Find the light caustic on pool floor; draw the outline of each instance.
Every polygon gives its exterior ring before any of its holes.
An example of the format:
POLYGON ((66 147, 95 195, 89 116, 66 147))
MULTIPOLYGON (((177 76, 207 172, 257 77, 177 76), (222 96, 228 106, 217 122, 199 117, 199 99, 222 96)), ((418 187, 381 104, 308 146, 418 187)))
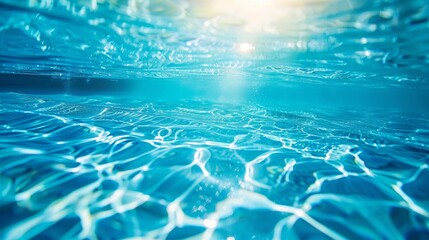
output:
POLYGON ((348 111, 306 111, 279 112, 256 107, 221 105, 199 102, 192 102, 174 105, 129 101, 125 105, 111 99, 79 98, 79 104, 64 96, 36 96, 16 94, 2 94, 0 108, 0 213, 0 236, 4 239, 32 238, 47 239, 86 238, 115 239, 128 237, 218 239, 350 238, 389 239, 428 237, 429 212, 429 196, 424 186, 429 181, 428 150, 429 123, 425 116, 369 113, 365 115, 348 111))

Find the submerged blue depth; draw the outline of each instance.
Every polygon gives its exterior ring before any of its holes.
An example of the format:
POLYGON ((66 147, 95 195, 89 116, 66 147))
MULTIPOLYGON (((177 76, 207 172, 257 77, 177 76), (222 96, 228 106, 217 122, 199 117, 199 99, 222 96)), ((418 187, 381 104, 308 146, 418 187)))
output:
POLYGON ((300 1, 278 0, 180 0, 29 0, 22 1, 0 0, 0 239, 398 239, 429 239, 429 233, 429 105, 429 6, 427 1, 366 0, 308 0, 300 1))

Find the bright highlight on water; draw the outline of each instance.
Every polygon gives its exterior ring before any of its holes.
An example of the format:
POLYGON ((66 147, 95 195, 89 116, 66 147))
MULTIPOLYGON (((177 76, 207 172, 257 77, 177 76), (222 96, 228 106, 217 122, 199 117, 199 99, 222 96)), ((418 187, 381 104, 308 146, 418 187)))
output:
POLYGON ((280 0, 179 0, 0 0, 0 147, 0 239, 384 239, 429 239, 429 193, 426 186, 429 181, 429 72, 429 4, 422 0, 399 1, 393 0, 308 0, 302 1, 280 0))

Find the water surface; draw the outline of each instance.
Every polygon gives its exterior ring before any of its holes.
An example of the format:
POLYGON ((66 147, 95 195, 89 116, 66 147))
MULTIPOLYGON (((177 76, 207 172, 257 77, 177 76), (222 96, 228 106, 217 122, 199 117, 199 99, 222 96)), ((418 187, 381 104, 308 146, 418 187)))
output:
POLYGON ((0 0, 0 173, 0 239, 303 239, 429 239, 429 195, 425 185, 429 180, 429 90, 428 86, 429 52, 429 9, 427 1, 365 1, 309 0, 298 2, 279 0, 217 1, 119 0, 101 1, 37 0, 22 1, 0 0))

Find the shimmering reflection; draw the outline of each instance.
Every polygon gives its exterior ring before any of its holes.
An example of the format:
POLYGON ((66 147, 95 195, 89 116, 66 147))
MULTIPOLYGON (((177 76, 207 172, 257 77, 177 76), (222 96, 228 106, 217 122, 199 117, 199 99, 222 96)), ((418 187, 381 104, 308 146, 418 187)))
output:
POLYGON ((66 79, 77 77, 120 79, 134 79, 145 81, 146 77, 157 78, 185 77, 190 79, 214 76, 228 76, 232 66, 239 69, 241 74, 251 75, 253 79, 276 81, 345 84, 357 84, 372 87, 383 87, 390 85, 424 84, 428 82, 429 54, 428 0, 399 1, 395 0, 305 0, 298 1, 286 0, 135 0, 0 0, 0 45, 0 73, 28 73, 54 76, 66 79), (237 51, 253 53, 237 58, 237 51))
POLYGON ((213 104, 205 102, 191 102, 174 105, 107 98, 79 98, 79 103, 71 96, 38 96, 2 93, 0 107, 0 213, 0 239, 38 238, 43 239, 73 238, 92 239, 113 239, 139 237, 162 239, 194 238, 213 239, 259 239, 322 238, 409 239, 429 237, 429 198, 425 186, 429 178, 429 123, 427 116, 369 112, 364 115, 350 111, 276 111, 253 107, 213 104))

